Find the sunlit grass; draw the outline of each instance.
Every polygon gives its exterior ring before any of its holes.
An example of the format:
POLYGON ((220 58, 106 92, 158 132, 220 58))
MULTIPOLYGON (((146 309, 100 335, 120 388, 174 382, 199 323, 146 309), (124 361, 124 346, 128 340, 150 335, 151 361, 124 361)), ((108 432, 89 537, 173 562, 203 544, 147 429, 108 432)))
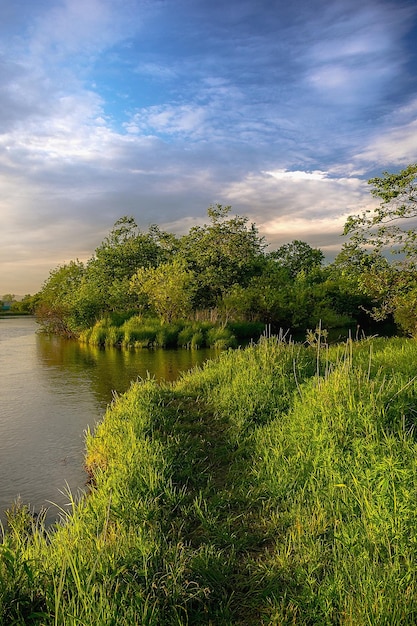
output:
POLYGON ((61 511, 61 521, 47 531, 22 503, 9 512, 9 527, 0 546, 0 624, 121 624, 169 625, 174 624, 280 624, 411 625, 417 621, 417 446, 415 436, 417 396, 417 344, 411 340, 366 340, 328 347, 324 341, 314 341, 307 347, 270 337, 244 350, 222 352, 219 358, 167 385, 148 380, 133 384, 131 390, 115 400, 94 432, 86 434, 86 464, 92 479, 90 495, 78 502, 68 493, 69 506, 61 511))
POLYGON ((162 324, 159 319, 143 317, 139 315, 135 315, 119 324, 114 324, 112 319, 108 317, 101 319, 92 327, 81 332, 78 338, 80 342, 101 346, 117 346, 125 348, 150 348, 154 347, 165 348, 178 348, 198 349, 204 347, 215 348, 221 350, 237 346, 240 340, 246 342, 251 339, 258 340, 265 326, 259 323, 232 323, 220 326, 210 322, 180 321, 170 324, 162 324))

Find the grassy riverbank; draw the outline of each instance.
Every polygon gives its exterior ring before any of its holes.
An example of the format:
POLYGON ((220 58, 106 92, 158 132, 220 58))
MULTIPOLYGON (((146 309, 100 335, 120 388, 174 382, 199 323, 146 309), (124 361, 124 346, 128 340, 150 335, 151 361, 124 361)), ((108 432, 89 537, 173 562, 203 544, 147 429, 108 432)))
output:
POLYGON ((74 503, 71 518, 45 536, 40 524, 33 526, 23 507, 10 514, 11 528, 0 548, 0 623, 8 624, 221 625, 299 624, 394 625, 415 624, 417 617, 417 447, 414 430, 417 392, 417 343, 402 339, 376 339, 331 347, 287 345, 273 338, 249 349, 222 353, 219 359, 171 384, 158 385, 152 379, 133 385, 130 391, 112 404, 95 433, 88 433, 86 460, 94 484, 91 495, 80 506, 74 503))

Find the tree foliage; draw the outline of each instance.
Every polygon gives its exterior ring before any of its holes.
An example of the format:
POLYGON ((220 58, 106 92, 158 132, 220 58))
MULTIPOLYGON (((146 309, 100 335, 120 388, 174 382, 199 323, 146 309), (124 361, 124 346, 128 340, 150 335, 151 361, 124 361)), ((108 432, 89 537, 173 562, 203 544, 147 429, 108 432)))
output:
POLYGON ((139 267, 155 267, 163 257, 161 249, 154 232, 142 233, 139 229, 133 217, 123 217, 117 221, 110 233, 96 250, 92 259, 87 263, 86 278, 87 289, 83 290, 83 299, 90 299, 98 313, 134 308, 134 302, 130 295, 129 285, 131 277, 139 267))
POLYGON ((270 253, 269 257, 275 261, 280 267, 285 268, 288 273, 290 278, 295 279, 299 273, 303 272, 309 275, 314 269, 318 268, 322 265, 324 258, 324 254, 320 249, 312 248, 308 243, 298 240, 294 240, 290 243, 284 244, 276 250, 270 253))
POLYGON ((130 283, 130 291, 139 296, 145 296, 149 304, 164 323, 169 323, 176 319, 186 318, 192 310, 192 302, 195 289, 195 276, 187 267, 182 259, 175 258, 171 261, 163 263, 156 267, 147 268, 142 267, 132 277, 130 283))
POLYGON ((344 230, 344 235, 350 235, 352 242, 358 245, 369 247, 378 252, 387 248, 394 252, 403 253, 408 257, 416 260, 417 254, 417 236, 415 219, 417 219, 417 164, 412 164, 397 173, 384 172, 382 177, 371 178, 368 182, 372 187, 371 194, 382 200, 379 206, 374 210, 368 210, 360 215, 348 217, 344 230))
POLYGON ((372 305, 370 311, 374 319, 381 320, 392 318, 404 332, 415 335, 417 327, 417 312, 409 303, 414 302, 417 291, 417 275, 416 271, 417 255, 417 164, 412 164, 397 173, 384 172, 382 177, 371 178, 368 182, 372 187, 371 194, 382 201, 374 211, 368 210, 360 215, 352 216, 346 222, 344 234, 351 236, 349 250, 357 261, 358 283, 363 293, 370 298, 372 305), (384 255, 390 252, 398 255, 396 262, 389 263, 384 255))
POLYGON ((63 335, 72 336, 75 330, 72 317, 74 310, 74 303, 84 275, 85 269, 83 263, 77 260, 57 267, 51 271, 38 297, 38 302, 36 310, 36 315, 38 320, 46 331, 63 335))
MULTIPOLYGON (((119 219, 86 263, 75 261, 52 270, 40 293, 36 295, 38 318, 47 330, 71 336, 91 327, 100 319, 118 315, 123 321, 137 314, 157 316, 164 324, 183 319, 215 319, 223 323, 252 321, 272 324, 273 329, 290 328, 300 332, 319 323, 328 328, 365 323, 372 315, 376 320, 392 316, 405 331, 414 333, 417 326, 409 302, 415 302, 417 283, 412 263, 405 266, 389 264, 377 247, 368 250, 369 240, 361 239, 355 231, 349 244, 345 245, 333 264, 323 266, 324 252, 300 240, 294 240, 272 252, 266 252, 266 246, 255 225, 250 223, 247 218, 231 214, 231 207, 217 204, 208 208, 208 223, 193 228, 181 237, 165 232, 156 225, 150 226, 148 232, 141 232, 132 216, 119 219)), ((357 229, 364 235, 365 224, 359 217, 355 227, 352 219, 347 228, 357 229)), ((408 178, 407 196, 410 204, 413 197, 410 191, 413 182, 408 178)), ((373 178, 375 187, 382 194, 381 188, 373 178)))
POLYGON ((231 207, 218 204, 209 207, 208 212, 211 223, 191 228, 189 234, 184 236, 181 241, 180 253, 197 278, 197 298, 202 308, 215 306, 219 300, 228 290, 233 285, 247 285, 251 277, 259 272, 264 260, 263 250, 265 245, 254 224, 248 225, 248 218, 239 216, 229 217, 231 207))

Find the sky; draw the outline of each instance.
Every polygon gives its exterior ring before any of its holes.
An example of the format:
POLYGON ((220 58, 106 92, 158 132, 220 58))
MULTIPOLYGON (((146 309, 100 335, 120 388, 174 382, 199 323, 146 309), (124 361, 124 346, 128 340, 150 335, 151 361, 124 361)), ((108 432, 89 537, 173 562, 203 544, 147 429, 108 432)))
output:
POLYGON ((347 216, 377 206, 366 181, 387 171, 397 171, 417 160, 417 4, 416 0, 115 0, 0 0, 0 295, 37 293, 53 268, 76 259, 87 260, 121 216, 133 216, 144 232, 154 222, 171 233, 184 234, 194 225, 207 223, 207 207, 216 203, 232 206, 232 212, 253 221, 272 249, 298 238, 322 250, 330 261, 345 241, 341 235, 347 216))

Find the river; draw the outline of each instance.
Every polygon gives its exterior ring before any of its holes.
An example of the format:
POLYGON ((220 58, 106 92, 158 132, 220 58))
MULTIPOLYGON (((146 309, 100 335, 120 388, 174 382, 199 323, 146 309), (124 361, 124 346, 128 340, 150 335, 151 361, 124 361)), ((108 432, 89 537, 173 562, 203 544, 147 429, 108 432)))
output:
POLYGON ((37 325, 33 318, 23 317, 0 318, 0 521, 5 522, 4 511, 18 498, 36 512, 47 507, 46 522, 50 523, 57 519, 60 506, 65 510, 69 505, 68 488, 76 498, 85 492, 86 475, 83 469, 85 428, 94 426, 103 416, 115 393, 121 394, 130 387, 131 381, 151 375, 158 380, 175 380, 180 373, 202 363, 215 354, 208 350, 146 350, 134 351, 96 348, 60 338, 37 333, 37 325))

